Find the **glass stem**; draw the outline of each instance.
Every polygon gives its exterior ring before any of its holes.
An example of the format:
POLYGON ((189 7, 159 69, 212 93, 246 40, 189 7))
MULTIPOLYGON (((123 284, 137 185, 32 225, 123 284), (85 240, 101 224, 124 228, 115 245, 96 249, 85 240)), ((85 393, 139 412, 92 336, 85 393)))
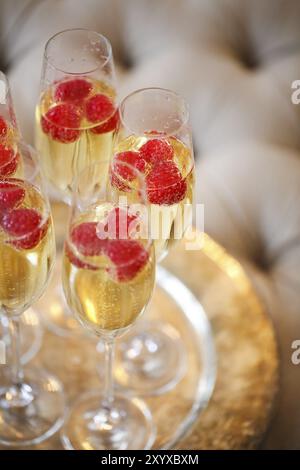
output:
POLYGON ((104 402, 103 404, 107 410, 110 410, 114 398, 113 381, 113 368, 114 356, 115 342, 113 338, 109 337, 104 339, 105 351, 105 366, 104 389, 104 402))
POLYGON ((18 388, 20 388, 23 382, 24 375, 23 370, 21 363, 20 350, 20 317, 13 318, 9 318, 10 345, 11 353, 11 370, 12 384, 18 388))

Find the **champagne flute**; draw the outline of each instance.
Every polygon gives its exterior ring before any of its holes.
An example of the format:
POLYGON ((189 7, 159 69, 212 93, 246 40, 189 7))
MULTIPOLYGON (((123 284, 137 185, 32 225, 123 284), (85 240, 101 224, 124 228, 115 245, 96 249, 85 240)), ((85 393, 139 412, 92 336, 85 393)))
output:
MULTIPOLYGON (((95 32, 83 29, 69 29, 56 34, 46 43, 42 70, 40 99, 36 109, 36 145, 41 157, 41 163, 51 196, 68 204, 71 202, 72 182, 75 176, 88 166, 95 162, 107 161, 111 157, 113 135, 118 119, 114 65, 111 45, 105 37, 95 32)), ((62 274, 56 269, 51 299, 45 298, 40 307, 49 328, 61 336, 74 335, 74 329, 81 330, 69 311, 62 296, 60 279, 62 274)), ((61 245, 57 239, 57 246, 61 245)))
MULTIPOLYGON (((8 80, 5 74, 0 71, 0 138, 1 144, 6 141, 11 141, 16 140, 19 136, 19 132, 18 128, 12 99, 8 80)), ((0 163, 0 167, 4 167, 2 160, 0 163)))
POLYGON ((119 178, 120 174, 128 176, 126 197, 120 198, 118 193, 106 177, 92 185, 88 184, 93 178, 93 174, 105 173, 108 165, 103 162, 81 172, 75 184, 71 218, 63 256, 63 286, 68 304, 81 323, 101 339, 105 345, 104 378, 104 390, 87 393, 76 402, 69 413, 62 431, 62 440, 66 449, 91 450, 112 449, 117 450, 150 448, 154 439, 154 429, 149 409, 142 401, 113 391, 112 373, 114 350, 114 340, 128 329, 146 308, 154 287, 155 267, 154 247, 147 231, 147 212, 143 180, 138 171, 133 167, 125 163, 118 164, 118 174, 110 167, 110 179, 119 178))
POLYGON ((61 383, 56 378, 40 368, 36 370, 33 368, 23 369, 20 359, 20 317, 42 294, 46 287, 53 264, 55 253, 55 243, 52 220, 48 201, 44 191, 43 180, 40 173, 36 155, 31 147, 19 142, 17 148, 22 167, 22 177, 14 178, 6 177, 0 179, 0 254, 1 258, 0 271, 0 315, 5 315, 9 320, 11 363, 1 379, 0 394, 0 443, 9 446, 17 446, 38 443, 52 435, 62 425, 64 410, 64 397, 61 383))
MULTIPOLYGON (((22 163, 17 143, 19 139, 20 135, 14 111, 13 102, 7 77, 0 70, 0 178, 17 177, 22 175, 22 163)), ((23 363, 27 363, 36 353, 40 347, 42 336, 42 329, 38 317, 32 308, 24 313, 21 319, 22 327, 21 354, 23 363)), ((0 317, 0 335, 9 350, 9 343, 10 339, 9 330, 9 322, 4 313, 0 317)))
MULTIPOLYGON (((157 88, 147 88, 133 92, 122 101, 119 108, 120 122, 114 141, 113 158, 115 162, 126 162, 136 167, 144 174, 151 218, 151 234, 154 241, 157 261, 161 261, 174 243, 182 238, 186 230, 191 225, 194 187, 194 163, 191 133, 189 125, 187 104, 182 97, 173 91, 157 88)), ((175 386, 182 376, 186 365, 186 356, 183 344, 176 331, 169 325, 160 321, 139 324, 124 339, 119 350, 119 355, 122 367, 118 369, 118 382, 123 385, 143 394, 161 393, 175 386)), ((126 194, 126 180, 123 186, 115 182, 120 194, 126 194)))

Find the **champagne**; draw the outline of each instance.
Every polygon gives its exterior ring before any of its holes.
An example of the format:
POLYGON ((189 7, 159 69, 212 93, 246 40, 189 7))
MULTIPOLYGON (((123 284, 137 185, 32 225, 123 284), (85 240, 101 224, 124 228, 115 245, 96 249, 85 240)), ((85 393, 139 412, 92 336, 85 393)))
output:
POLYGON ((144 310, 152 293, 155 277, 155 269, 153 249, 148 240, 102 240, 97 242, 97 238, 93 238, 93 245, 79 246, 80 251, 72 239, 72 235, 85 228, 89 223, 94 224, 96 231, 103 222, 108 209, 104 204, 94 208, 78 219, 72 226, 70 239, 64 250, 63 265, 63 286, 68 303, 81 322, 98 333, 116 332, 130 326, 144 310), (96 242, 100 244, 100 249, 95 249, 96 242))
POLYGON ((111 157, 113 133, 117 123, 118 116, 114 102, 116 94, 113 88, 103 82, 84 78, 72 80, 66 80, 49 88, 41 97, 40 102, 36 109, 36 145, 41 157, 42 168, 52 191, 67 201, 71 198, 71 186, 74 176, 93 163, 107 160, 111 157), (76 85, 76 82, 82 82, 87 84, 86 96, 82 97, 82 88, 65 88, 71 83, 76 85), (94 107, 88 107, 98 96, 102 102, 96 102, 94 107), (70 92, 68 93, 57 93, 61 90, 70 92), (79 94, 79 99, 75 96, 79 94))
MULTIPOLYGON (((144 163, 142 167, 145 179, 150 210, 149 216, 151 223, 151 237, 154 241, 157 260, 163 259, 173 242, 182 238, 192 219, 192 209, 194 189, 194 165, 191 150, 181 141, 174 137, 166 137, 162 136, 154 139, 150 135, 141 137, 132 135, 120 141, 114 149, 115 161, 119 161, 117 156, 121 155, 122 161, 126 162, 127 152, 137 152, 144 163), (148 144, 153 147, 153 139, 155 141, 154 146, 158 141, 159 151, 157 162, 153 162, 157 148, 151 149, 148 144), (170 171, 176 173, 176 178, 170 179, 170 171), (169 154, 164 162, 164 153, 165 147, 169 154)), ((121 184, 117 185, 120 195, 126 196, 126 182, 120 178, 121 184)), ((140 160, 137 169, 141 165, 140 160)))
POLYGON ((15 315, 23 312, 42 294, 49 275, 55 253, 55 246, 51 216, 39 191, 33 186, 20 180, 11 178, 1 182, 0 196, 1 206, 0 245, 0 305, 7 315, 15 315), (9 201, 18 202, 18 207, 9 207, 8 211, 3 210, 3 200, 7 205, 9 201))

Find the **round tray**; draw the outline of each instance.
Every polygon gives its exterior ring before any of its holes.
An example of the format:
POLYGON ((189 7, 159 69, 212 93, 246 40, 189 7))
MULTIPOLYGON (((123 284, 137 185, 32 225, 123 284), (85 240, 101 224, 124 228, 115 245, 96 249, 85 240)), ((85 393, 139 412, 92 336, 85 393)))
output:
MULTIPOLYGON (((169 320, 180 332, 187 349, 189 369, 175 389, 163 395, 144 398, 152 409, 159 433, 154 448, 176 447, 182 449, 239 449, 256 447, 264 435, 269 423, 278 386, 278 362, 277 349, 272 325, 262 305, 259 301, 239 263, 205 234, 202 251, 186 251, 185 240, 176 245, 163 264, 170 274, 163 270, 159 272, 161 288, 156 289, 150 311, 160 320, 169 320), (212 389, 214 374, 214 361, 213 344, 210 340, 210 329, 203 309, 209 317, 217 356, 217 377, 214 391, 207 407, 203 411, 212 389)), ((64 382, 67 396, 70 404, 84 391, 101 387, 101 381, 96 371, 102 356, 96 353, 96 342, 90 336, 64 339, 46 331, 42 349, 32 363, 44 365, 64 382)), ((49 440, 33 448, 61 449, 59 436, 55 435, 49 440)), ((52 297, 49 289, 45 295, 52 297)))

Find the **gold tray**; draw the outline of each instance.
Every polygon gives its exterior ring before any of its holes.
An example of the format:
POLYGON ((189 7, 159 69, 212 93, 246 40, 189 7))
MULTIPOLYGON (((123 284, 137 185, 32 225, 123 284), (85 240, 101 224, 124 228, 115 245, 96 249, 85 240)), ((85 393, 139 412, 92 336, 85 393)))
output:
MULTIPOLYGON (((277 349, 272 325, 262 305, 256 296, 240 264, 205 234, 202 251, 186 251, 184 241, 177 244, 163 264, 173 275, 182 280, 185 285, 201 302, 210 320, 218 360, 217 377, 214 392, 206 409, 194 417, 194 422, 188 433, 175 446, 181 449, 248 449, 255 448, 264 436, 271 417, 275 398, 278 387, 278 362, 277 349)), ((66 340, 46 331, 42 348, 32 363, 41 364, 57 375, 65 385, 67 398, 70 403, 84 391, 102 386, 96 371, 100 358, 95 352, 95 341, 88 336, 79 341, 72 338, 66 340), (76 354, 80 350, 80 360, 76 359, 76 354)), ((179 426, 174 421, 174 415, 187 416, 186 407, 191 408, 191 388, 196 382, 184 377, 173 392, 168 392, 167 405, 165 395, 145 398, 151 408, 158 410, 164 425, 153 448, 166 447, 163 432, 179 426), (177 412, 170 415, 170 406, 177 412)), ((62 449, 58 434, 32 449, 62 449)), ((193 357, 193 349, 189 352, 189 376, 193 375, 192 368, 199 358, 193 357)), ((154 299, 154 309, 164 301, 162 293, 157 293, 154 299)), ((180 317, 168 308, 167 315, 175 321, 180 317)))
POLYGON ((210 320, 213 332, 218 361, 217 380, 212 398, 207 408, 195 423, 190 433, 176 446, 181 449, 252 449, 257 447, 264 437, 273 414, 275 401, 279 384, 279 362, 277 346, 273 326, 264 307, 256 295, 250 282, 240 264, 205 233, 202 251, 185 251, 183 241, 173 252, 173 256, 169 256, 165 265, 180 278, 184 279, 185 283, 201 302, 210 320))

